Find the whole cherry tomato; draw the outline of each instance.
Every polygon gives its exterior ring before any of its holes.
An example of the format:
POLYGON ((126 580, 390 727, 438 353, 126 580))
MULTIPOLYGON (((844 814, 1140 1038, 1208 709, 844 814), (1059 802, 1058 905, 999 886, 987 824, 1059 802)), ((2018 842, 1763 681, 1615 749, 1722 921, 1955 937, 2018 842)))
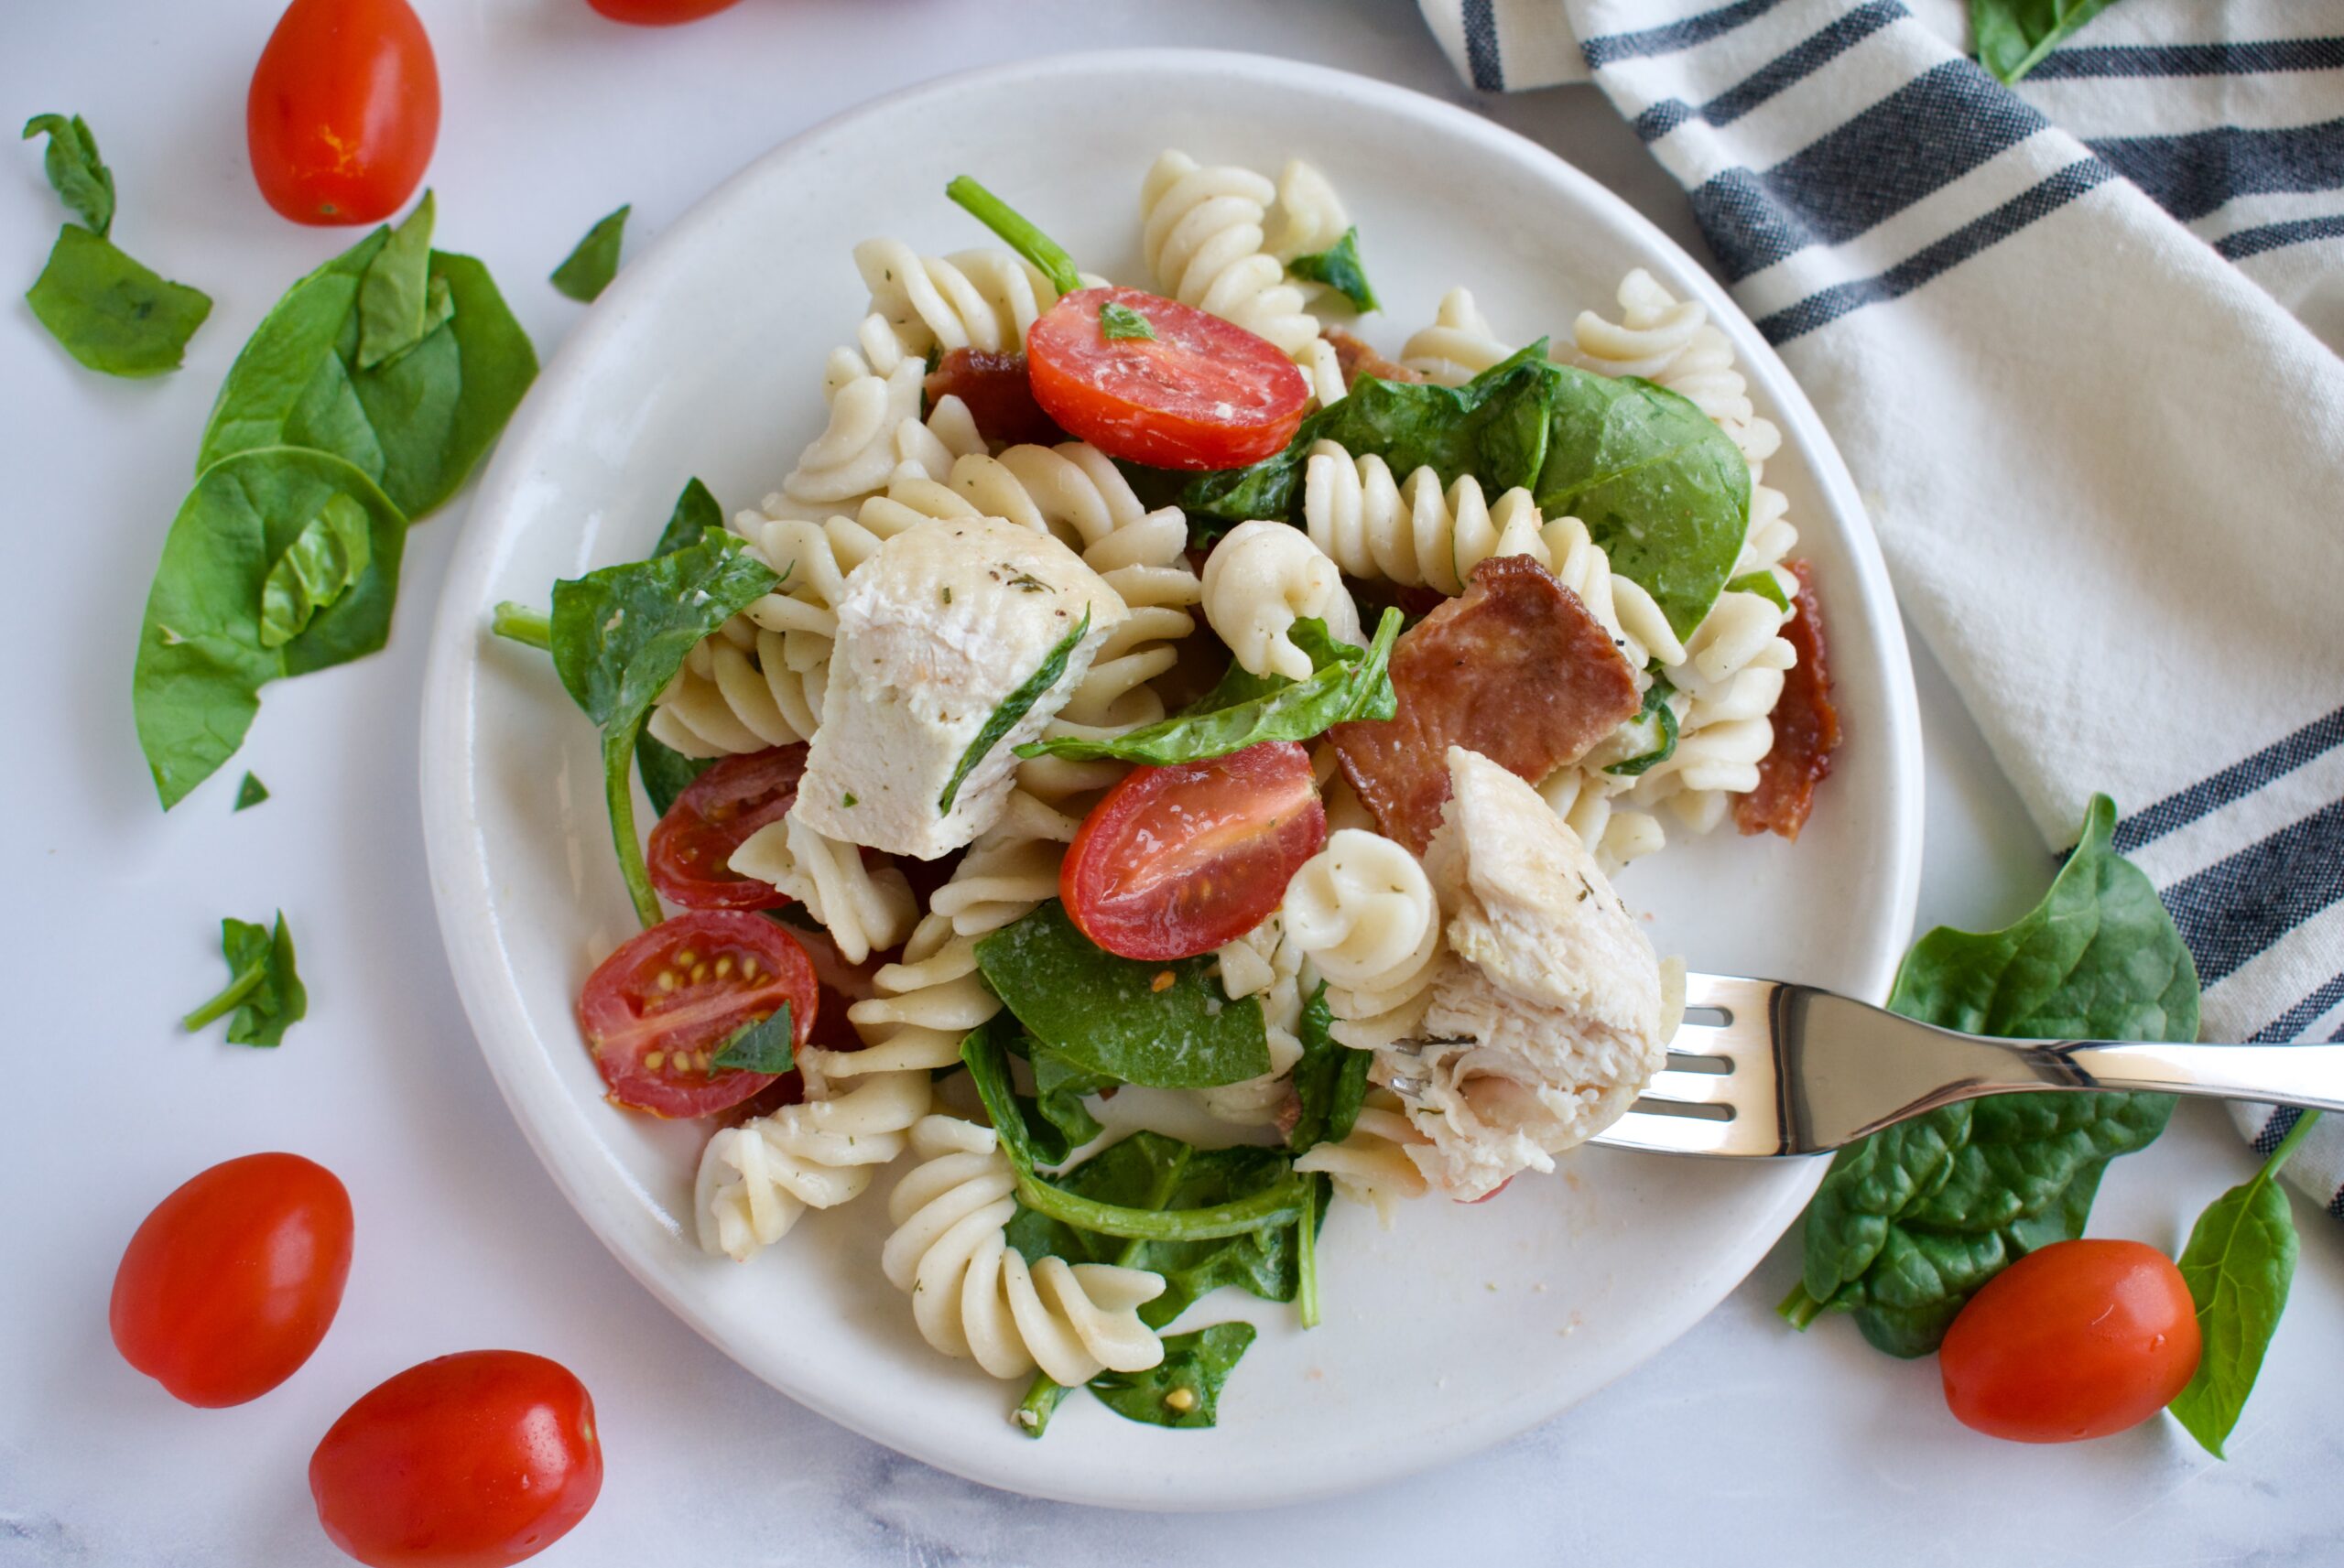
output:
POLYGON ((352 1259, 353 1216, 347 1192, 331 1171, 297 1154, 270 1152, 233 1159, 202 1172, 163 1199, 136 1230, 115 1275, 109 1313, 112 1336, 124 1358, 186 1403, 207 1408, 241 1404, 279 1385, 309 1358, 331 1325, 342 1298, 352 1259))
POLYGON ((548 1358, 516 1351, 476 1351, 439 1357, 399 1373, 360 1398, 331 1428, 313 1453, 308 1476, 320 1523, 336 1546, 371 1568, 505 1568, 542 1551, 575 1527, 591 1508, 602 1486, 603 1464, 591 1396, 574 1374, 548 1358))
POLYGON ((440 84, 429 37, 407 0, 292 0, 262 51, 246 99, 248 147, 255 179, 272 209, 297 222, 325 225, 374 222, 398 211, 418 188, 433 152, 440 119, 440 84))
POLYGON ((2176 1265, 2160 1251, 2133 1240, 2084 1239, 2054 1243, 2019 1260, 1989 1282, 1965 1305, 1941 1344, 1940 1365, 1948 1406, 1962 1423, 1991 1435, 2025 1443, 2058 1443, 2104 1436, 2133 1427, 2162 1411, 2190 1381, 2201 1357, 2201 1336, 2188 1288, 2176 1265))
POLYGON ((587 0, 593 9, 606 17, 632 25, 650 27, 671 26, 694 21, 729 8, 739 0, 587 0))

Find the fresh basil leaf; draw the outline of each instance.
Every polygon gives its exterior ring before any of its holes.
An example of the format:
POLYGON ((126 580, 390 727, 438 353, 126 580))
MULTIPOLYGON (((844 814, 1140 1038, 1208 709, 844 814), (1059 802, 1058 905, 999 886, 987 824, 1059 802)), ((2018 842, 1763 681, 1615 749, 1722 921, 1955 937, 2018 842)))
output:
POLYGON ((1331 1036, 1332 1014, 1326 984, 1322 981, 1304 1006, 1297 1035, 1304 1050, 1290 1076, 1301 1108, 1286 1141, 1287 1149, 1297 1155, 1322 1142, 1340 1142, 1351 1134, 1363 1104, 1373 1053, 1345 1047, 1331 1036))
POLYGON ((260 688, 271 681, 339 665, 379 649, 388 638, 407 521, 364 473, 328 453, 277 447, 237 453, 201 475, 169 527, 146 604, 134 674, 134 710, 137 731, 165 808, 174 805, 234 753, 258 709, 260 688), (339 495, 364 511, 367 527, 366 562, 353 582, 330 603, 317 609, 296 635, 272 645, 263 633, 265 587, 270 568, 339 495))
POLYGON ((166 280, 91 230, 69 223, 61 227, 45 267, 26 297, 36 318, 76 361, 91 370, 127 378, 148 377, 179 368, 188 341, 209 316, 212 301, 198 289, 166 280))
POLYGON ((1389 658, 1404 624, 1399 611, 1388 609, 1368 649, 1334 639, 1317 618, 1295 622, 1290 637, 1313 660, 1314 675, 1297 683, 1280 676, 1255 676, 1234 664, 1211 693, 1178 715, 1112 738, 1049 737, 1017 747, 1019 757, 1048 755, 1075 760, 1108 758, 1163 765, 1207 760, 1268 741, 1305 741, 1344 721, 1392 719, 1397 700, 1388 673, 1389 658))
POLYGON ((431 282, 429 266, 435 216, 434 194, 428 189, 406 221, 395 227, 361 276, 358 295, 359 333, 354 362, 359 369, 371 369, 415 346, 438 322, 428 319, 431 282))
POLYGON ((25 124, 23 140, 45 134, 49 138, 43 159, 47 179, 64 205, 78 217, 90 232, 101 237, 108 236, 115 208, 115 188, 112 172, 103 160, 92 132, 82 117, 49 114, 36 115, 25 124))
POLYGON ((2300 1245, 2287 1195, 2275 1177, 2319 1118, 2318 1111, 2306 1111, 2252 1180, 2228 1191, 2199 1217, 2178 1264, 2190 1289, 2201 1333, 2202 1357, 2191 1381, 2167 1408, 2191 1434, 2217 1458, 2227 1458, 2223 1448, 2253 1388, 2289 1296, 2300 1245))
POLYGON ((664 557, 695 544, 711 529, 723 530, 725 522, 722 506, 703 482, 695 477, 689 481, 680 494, 652 553, 654 557, 664 557))
POLYGON ((197 1031, 223 1016, 229 1016, 228 1043, 267 1047, 279 1046, 288 1027, 305 1017, 308 993, 298 974, 294 944, 281 910, 276 914, 273 928, 226 918, 222 923, 222 946, 232 977, 228 986, 180 1021, 184 1030, 197 1031))
MULTIPOLYGON (((2000 1096, 1955 1104, 1899 1124, 1839 1152, 1806 1217, 1804 1281, 1782 1311, 1800 1326, 1828 1308, 1850 1310, 1873 1345, 1901 1357, 1929 1354, 1970 1296, 2015 1259, 2053 1241, 2080 1236, 2107 1162, 2154 1141, 2170 1116, 2171 1098, 2149 1094, 2062 1093, 2000 1096)), ((2147 878, 2112 850, 2113 803, 2095 796, 2078 845, 2039 906, 2004 931, 1978 935, 1941 927, 1926 935, 1907 957, 1888 1005, 1905 1015, 1970 1033, 2023 1038, 2190 1041, 2198 1031, 2198 982, 2188 954, 2147 878)))
POLYGON ((1536 498, 1545 516, 1579 516, 1609 557, 1612 569, 1650 591, 1680 638, 1691 635, 1731 574, 1746 537, 1751 482, 1749 466, 1731 438, 1688 399, 1635 377, 1613 378, 1558 365, 1552 397, 1552 427, 1536 484, 1536 498))
POLYGON ((232 810, 238 813, 265 802, 269 797, 269 791, 253 773, 247 771, 243 777, 232 810))
POLYGON ((1637 717, 1631 722, 1636 732, 1631 743, 1642 748, 1624 760, 1608 766, 1604 771, 1619 776, 1637 776, 1673 755, 1680 735, 1680 722, 1667 698, 1675 694, 1675 687, 1655 669, 1637 717))
POLYGON ((1270 1065, 1259 1000, 1228 1000, 1213 972, 1216 961, 1210 955, 1167 963, 1142 962, 1108 954, 1082 935, 1056 900, 977 942, 976 957, 984 979, 1006 1007, 1036 1037, 1081 1069, 1123 1082, 1162 1087, 1203 1087, 1237 1082, 1266 1074, 1270 1065))
POLYGON ((1230 1322, 1164 1339, 1165 1359, 1154 1368, 1134 1373, 1102 1372, 1088 1385, 1103 1404, 1130 1420, 1167 1428, 1210 1428, 1216 1423, 1218 1395, 1258 1332, 1250 1323, 1230 1322))
POLYGON ((269 570, 262 587, 260 641, 265 648, 279 647, 304 631, 319 611, 329 607, 360 581, 370 561, 369 518, 365 509, 347 495, 337 493, 327 500, 317 516, 305 525, 269 570))
POLYGON ((1131 307, 1111 300, 1101 306, 1099 317, 1102 336, 1109 341, 1156 340, 1157 335, 1145 316, 1131 307))
POLYGON ((1286 271, 1295 277, 1327 285, 1350 301, 1356 310, 1364 313, 1379 309, 1379 302, 1365 275, 1358 251, 1358 229, 1353 225, 1329 250, 1295 258, 1286 264, 1286 271))
POLYGON ((794 1065, 791 1011, 786 1000, 772 1015, 743 1025, 733 1033, 711 1059, 711 1069, 727 1069, 777 1076, 790 1071, 794 1065))
POLYGON ((1762 569, 1731 579, 1725 586, 1724 591, 1754 593, 1767 599, 1780 610, 1788 611, 1791 607, 1790 600, 1773 570, 1762 569))
MULTIPOLYGON (((1087 603, 1079 623, 1049 651, 1037 669, 1001 702, 964 752, 937 801, 939 815, 950 815, 960 785, 993 748, 1025 719, 1037 700, 1063 676, 1072 654, 1088 633, 1092 615, 1087 603)), ((1014 587, 1020 579, 1011 579, 1014 587)))
POLYGON ((685 789, 702 773, 714 765, 715 759, 689 758, 665 745, 646 730, 638 737, 636 750, 636 768, 655 813, 664 817, 685 789))
POLYGON ((429 253, 424 334, 402 351, 372 366, 361 364, 362 293, 393 232, 382 227, 294 286, 264 318, 224 379, 199 449, 198 471, 239 450, 271 445, 306 446, 334 454, 366 472, 411 519, 421 519, 453 495, 502 429, 537 373, 537 356, 485 268, 474 258, 435 251, 429 253), (433 324, 444 291, 446 317, 433 324))
POLYGON ((1970 22, 1979 61, 2004 84, 2015 84, 2056 48, 2103 9, 2112 0, 1970 0, 1970 22))
POLYGON ((1307 416, 1285 450, 1250 468, 1199 474, 1178 497, 1201 541, 1244 519, 1295 519, 1299 515, 1303 472, 1309 448, 1321 438, 1336 441, 1354 456, 1381 455, 1399 476, 1430 465, 1445 485, 1470 472, 1492 493, 1537 481, 1546 457, 1556 386, 1566 372, 1546 360, 1543 338, 1460 387, 1387 382, 1362 376, 1344 398, 1307 416))
POLYGON ((600 220, 586 232, 565 260, 551 273, 549 281, 558 291, 575 301, 591 304, 606 288, 619 266, 624 226, 632 211, 627 203, 600 220))
POLYGON ((630 771, 649 709, 695 645, 735 613, 775 588, 780 579, 726 533, 704 533, 700 542, 648 561, 615 566, 553 585, 550 651, 563 686, 602 731, 606 799, 622 871, 639 916, 647 927, 662 917, 635 834, 630 771))

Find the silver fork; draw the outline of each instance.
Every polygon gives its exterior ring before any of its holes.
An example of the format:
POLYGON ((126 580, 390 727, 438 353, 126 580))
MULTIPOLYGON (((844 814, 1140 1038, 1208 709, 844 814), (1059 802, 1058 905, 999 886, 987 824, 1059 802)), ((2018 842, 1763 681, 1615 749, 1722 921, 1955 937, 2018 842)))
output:
POLYGON ((1824 1152, 1941 1105, 1990 1095, 2035 1090, 2146 1090, 2344 1110, 2344 1045, 2183 1044, 1998 1039, 1939 1029, 1812 987, 1763 979, 1689 974, 1686 1018, 1661 1071, 1632 1109, 1593 1141, 1610 1146, 1711 1156, 1765 1157, 1824 1152))

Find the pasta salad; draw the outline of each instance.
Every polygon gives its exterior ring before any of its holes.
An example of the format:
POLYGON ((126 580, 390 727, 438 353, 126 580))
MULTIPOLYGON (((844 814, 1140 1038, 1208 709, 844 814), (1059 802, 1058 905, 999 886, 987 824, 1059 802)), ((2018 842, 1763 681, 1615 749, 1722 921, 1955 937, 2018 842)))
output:
POLYGON ((948 192, 1004 244, 932 255, 889 238, 853 248, 870 306, 822 369, 827 422, 759 506, 731 517, 693 481, 651 557, 555 585, 550 614, 500 606, 495 630, 548 648, 568 690, 601 730, 614 846, 644 930, 595 966, 577 1006, 581 1033, 615 1107, 711 1122, 691 1198, 699 1244, 743 1264, 888 1175, 883 1271, 933 1348, 1026 1386, 1015 1419, 1036 1436, 1075 1388, 1139 1422, 1205 1427, 1254 1329, 1186 1318, 1224 1285, 1319 1316, 1316 1246, 1329 1204, 1484 1199, 1616 1119, 1663 1063, 1683 993, 1612 880, 1677 831, 1799 832, 1838 741, 1818 606, 1765 462, 1780 443, 1702 307, 1632 271, 1611 315, 1581 310, 1566 339, 1513 342, 1460 287, 1388 359, 1346 328, 1380 307, 1340 197, 1305 162, 1266 176, 1167 151, 1141 180, 1139 285, 1089 275, 1036 225, 971 178, 948 192), (1128 1086, 1184 1098, 1220 1136, 1106 1135, 1096 1109, 1128 1086), (637 834, 636 779, 659 817, 637 834))

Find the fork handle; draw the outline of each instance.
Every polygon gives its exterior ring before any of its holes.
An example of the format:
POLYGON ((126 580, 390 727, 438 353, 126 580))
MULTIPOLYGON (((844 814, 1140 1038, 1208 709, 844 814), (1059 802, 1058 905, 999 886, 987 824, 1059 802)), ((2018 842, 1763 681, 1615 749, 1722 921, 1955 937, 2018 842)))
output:
POLYGON ((1992 1042, 2028 1060, 2037 1076, 2035 1081, 1980 1087, 1983 1092, 2043 1086, 2087 1088, 2144 1090, 2230 1099, 2265 1100, 2344 1112, 2344 1045, 2079 1042, 2052 1044, 1992 1042))

